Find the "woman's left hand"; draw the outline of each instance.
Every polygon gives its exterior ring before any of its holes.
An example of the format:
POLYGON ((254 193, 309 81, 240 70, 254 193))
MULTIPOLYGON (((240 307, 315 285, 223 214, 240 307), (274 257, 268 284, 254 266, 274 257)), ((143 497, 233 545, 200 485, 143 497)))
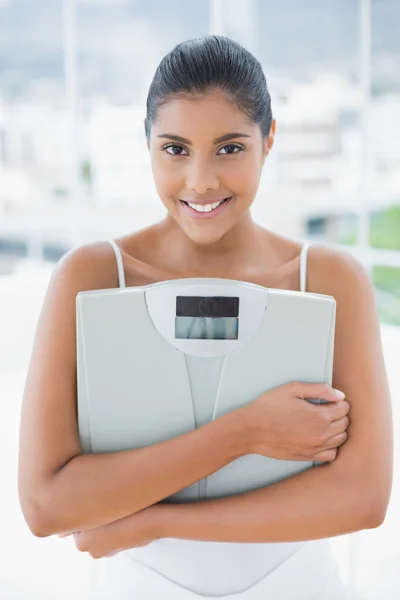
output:
MULTIPOLYGON (((160 515, 163 507, 154 505, 139 512, 104 526, 97 528, 73 533, 77 549, 82 552, 86 552, 96 559, 112 556, 121 551, 127 549, 146 546, 161 537, 160 530, 160 515)), ((59 537, 66 537, 62 535, 59 537)))

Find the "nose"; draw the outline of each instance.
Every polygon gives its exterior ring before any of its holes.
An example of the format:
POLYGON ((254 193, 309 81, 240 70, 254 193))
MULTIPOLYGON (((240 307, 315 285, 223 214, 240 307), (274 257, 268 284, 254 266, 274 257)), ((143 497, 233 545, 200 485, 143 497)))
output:
POLYGON ((216 190, 219 186, 219 181, 217 176, 209 162, 201 160, 192 160, 187 167, 186 180, 186 185, 187 189, 195 191, 199 194, 203 194, 211 189, 216 190))

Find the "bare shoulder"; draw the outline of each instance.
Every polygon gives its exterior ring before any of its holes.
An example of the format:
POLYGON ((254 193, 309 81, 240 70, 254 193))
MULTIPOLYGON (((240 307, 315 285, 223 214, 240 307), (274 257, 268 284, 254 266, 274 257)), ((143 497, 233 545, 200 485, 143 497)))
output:
POLYGON ((42 306, 37 328, 35 346, 57 344, 57 337, 51 334, 56 328, 60 334, 63 329, 64 341, 67 337, 73 339, 75 324, 75 304, 78 293, 82 291, 111 288, 118 286, 118 275, 114 251, 109 243, 100 241, 81 246, 70 251, 63 256, 54 268, 42 306))
POLYGON ((55 267, 52 278, 52 283, 61 283, 63 288, 68 288, 74 292, 115 287, 118 285, 118 277, 115 256, 114 252, 110 244, 106 241, 99 241, 77 247, 64 255, 55 267))
POLYGON ((344 302, 351 303, 351 299, 357 297, 358 299, 363 297, 370 301, 374 296, 372 280, 366 268, 353 256, 348 252, 329 245, 319 244, 313 244, 309 251, 307 273, 307 291, 317 293, 327 294, 333 296, 339 302, 344 302))
POLYGON ((311 247, 308 263, 307 291, 325 294, 336 298, 335 351, 334 374, 339 390, 343 382, 344 387, 348 389, 354 385, 354 375, 358 370, 357 384, 360 388, 359 378, 365 378, 364 369, 369 361, 377 377, 380 372, 381 384, 384 379, 384 369, 380 333, 380 326, 374 287, 371 276, 365 267, 349 253, 340 249, 321 244, 311 247), (355 362, 360 363, 356 369, 355 362))

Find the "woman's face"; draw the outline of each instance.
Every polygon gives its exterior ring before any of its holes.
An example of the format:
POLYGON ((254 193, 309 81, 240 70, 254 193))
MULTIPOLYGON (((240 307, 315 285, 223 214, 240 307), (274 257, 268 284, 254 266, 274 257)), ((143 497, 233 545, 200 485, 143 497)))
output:
POLYGON ((206 244, 218 241, 247 214, 256 194, 264 160, 273 142, 274 124, 268 140, 264 140, 259 126, 249 122, 245 114, 228 100, 222 92, 211 92, 202 96, 183 96, 177 99, 172 99, 160 108, 156 119, 152 126, 149 145, 156 188, 160 197, 170 214, 190 239, 197 243, 206 244))

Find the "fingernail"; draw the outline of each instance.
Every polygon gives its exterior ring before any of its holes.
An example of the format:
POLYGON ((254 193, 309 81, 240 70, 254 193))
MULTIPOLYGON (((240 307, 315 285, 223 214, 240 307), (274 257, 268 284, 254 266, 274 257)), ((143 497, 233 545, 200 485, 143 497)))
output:
POLYGON ((341 391, 336 389, 332 390, 334 391, 335 395, 339 400, 343 400, 345 398, 345 394, 341 391))

